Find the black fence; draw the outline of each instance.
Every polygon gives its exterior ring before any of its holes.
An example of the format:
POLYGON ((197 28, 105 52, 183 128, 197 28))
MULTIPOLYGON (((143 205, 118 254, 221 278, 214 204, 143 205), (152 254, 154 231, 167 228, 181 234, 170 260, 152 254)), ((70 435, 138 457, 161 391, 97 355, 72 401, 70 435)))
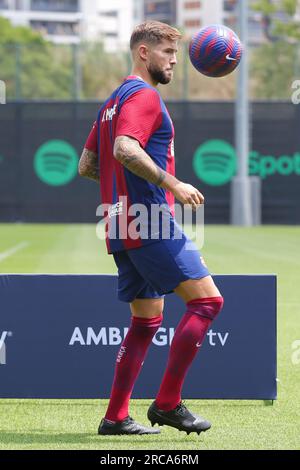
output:
MULTIPOLYGON (((12 103, 0 106, 0 221, 49 222, 97 222, 96 208, 100 202, 100 193, 97 184, 77 176, 77 165, 84 143, 97 114, 99 103, 91 102, 77 103, 31 102, 27 103, 12 103)), ((168 108, 173 119, 176 133, 175 146, 177 173, 178 178, 197 186, 206 198, 205 219, 207 223, 230 223, 230 184, 237 164, 234 146, 234 104, 221 102, 169 102, 168 108)), ((251 137, 250 174, 260 176, 262 183, 262 222, 270 224, 300 224, 300 107, 286 102, 258 102, 251 105, 252 124, 251 137)))

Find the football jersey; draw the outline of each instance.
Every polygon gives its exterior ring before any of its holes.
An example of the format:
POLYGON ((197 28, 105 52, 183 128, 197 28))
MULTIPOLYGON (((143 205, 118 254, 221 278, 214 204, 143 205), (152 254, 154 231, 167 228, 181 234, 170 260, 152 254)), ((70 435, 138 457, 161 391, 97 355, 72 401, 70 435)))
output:
POLYGON ((86 142, 85 147, 99 155, 100 186, 102 203, 107 209, 105 213, 107 224, 107 233, 106 242, 109 253, 142 246, 168 235, 162 233, 162 220, 168 220, 170 224, 170 237, 173 232, 173 214, 174 198, 173 194, 149 182, 133 173, 119 162, 113 155, 114 142, 117 136, 127 136, 135 139, 158 166, 170 174, 175 175, 174 144, 174 127, 167 109, 158 91, 138 77, 130 75, 112 94, 99 110, 98 117, 86 142), (159 220, 156 214, 160 206, 159 220))

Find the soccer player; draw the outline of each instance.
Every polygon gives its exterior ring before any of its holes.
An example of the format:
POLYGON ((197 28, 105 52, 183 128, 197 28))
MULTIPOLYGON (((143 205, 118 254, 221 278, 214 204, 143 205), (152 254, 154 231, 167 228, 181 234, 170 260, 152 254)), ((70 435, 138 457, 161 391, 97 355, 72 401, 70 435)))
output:
POLYGON ((132 72, 107 100, 101 108, 84 148, 79 164, 79 173, 100 183, 102 203, 108 205, 107 249, 113 256, 118 269, 118 299, 130 303, 131 315, 131 325, 118 353, 109 404, 105 416, 100 423, 98 431, 99 435, 132 434, 155 434, 160 432, 153 424, 166 425, 189 432, 207 431, 211 426, 208 421, 190 412, 181 400, 181 391, 186 373, 205 337, 208 328, 222 308, 223 299, 195 245, 186 236, 175 222, 173 208, 175 198, 183 204, 189 204, 195 209, 204 202, 204 196, 194 187, 175 178, 173 149, 174 139, 174 128, 166 107, 157 89, 158 84, 167 84, 172 80, 178 44, 181 35, 178 30, 163 23, 151 21, 138 25, 132 33, 130 44, 133 60, 132 72), (171 346, 165 372, 156 398, 147 412, 152 428, 145 427, 136 422, 129 416, 128 407, 133 388, 154 335, 161 324, 164 304, 164 295, 173 291, 186 303, 186 311, 177 327, 171 346), (151 208, 156 205, 162 206, 163 219, 169 221, 169 237, 163 236, 161 222, 156 226, 151 218, 151 208), (147 217, 134 226, 134 218, 129 211, 137 202, 147 209, 147 217))

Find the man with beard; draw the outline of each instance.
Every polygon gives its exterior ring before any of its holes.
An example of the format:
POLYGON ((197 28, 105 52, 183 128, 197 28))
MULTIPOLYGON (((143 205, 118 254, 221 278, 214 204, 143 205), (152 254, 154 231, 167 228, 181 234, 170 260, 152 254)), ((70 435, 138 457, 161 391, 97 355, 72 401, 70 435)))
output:
POLYGON ((131 325, 118 353, 109 404, 105 416, 100 423, 98 431, 99 435, 134 434, 157 434, 160 430, 139 425, 129 415, 128 408, 131 394, 153 336, 161 325, 165 294, 175 292, 186 303, 186 311, 177 327, 170 349, 168 361, 158 394, 147 412, 151 424, 168 425, 188 433, 206 431, 212 426, 208 421, 190 412, 181 400, 181 391, 186 373, 205 337, 208 327, 222 308, 223 299, 195 245, 190 241, 175 222, 173 209, 175 198, 183 204, 189 204, 195 209, 205 201, 203 195, 192 185, 180 181, 175 177, 174 156, 174 128, 167 109, 156 88, 158 84, 167 84, 172 80, 178 44, 181 35, 178 30, 160 22, 152 21, 137 26, 132 34, 130 44, 133 60, 132 72, 112 94, 100 109, 98 117, 88 138, 79 163, 79 174, 100 182, 102 202, 107 208, 107 227, 106 240, 108 252, 113 254, 118 270, 118 298, 130 304, 132 317, 131 325), (154 221, 152 210, 155 206, 161 208, 160 222, 154 221), (133 209, 137 204, 144 217, 133 220, 133 209), (167 235, 162 225, 167 221, 167 235))

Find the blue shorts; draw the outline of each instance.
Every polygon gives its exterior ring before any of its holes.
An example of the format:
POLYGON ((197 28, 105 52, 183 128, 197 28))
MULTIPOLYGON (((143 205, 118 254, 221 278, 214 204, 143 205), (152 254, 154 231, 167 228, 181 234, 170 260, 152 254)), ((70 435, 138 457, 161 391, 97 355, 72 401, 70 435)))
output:
POLYGON ((157 241, 142 247, 113 253, 114 259, 118 269, 118 297, 120 301, 131 302, 137 298, 159 298, 166 294, 171 292, 183 281, 190 279, 200 279, 210 274, 199 251, 194 243, 183 234, 183 238, 179 239, 166 239, 157 241))

